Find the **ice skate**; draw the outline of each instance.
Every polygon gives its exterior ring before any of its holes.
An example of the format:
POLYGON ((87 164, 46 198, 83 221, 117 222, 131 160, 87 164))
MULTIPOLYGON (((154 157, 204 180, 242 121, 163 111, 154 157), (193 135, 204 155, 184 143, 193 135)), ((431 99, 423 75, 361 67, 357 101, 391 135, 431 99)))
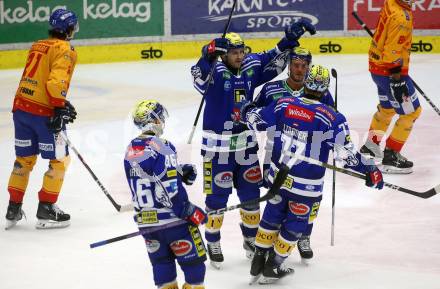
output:
POLYGON ((264 268, 264 265, 266 261, 266 255, 267 251, 263 249, 256 247, 255 252, 252 259, 250 274, 251 274, 251 278, 249 284, 250 285, 256 283, 259 279, 261 275, 264 268))
POLYGON ((267 260, 264 266, 264 268, 261 276, 258 282, 260 284, 271 284, 276 282, 280 279, 286 277, 284 276, 290 275, 294 273, 294 269, 292 268, 287 267, 283 264, 278 264, 275 262, 275 258, 276 254, 272 251, 273 252, 270 252, 267 260))
POLYGON ((22 204, 9 201, 9 204, 7 209, 5 230, 7 230, 15 226, 17 222, 21 220, 24 215, 25 217, 25 215, 22 209, 22 204))
POLYGON ((384 157, 382 161, 382 167, 381 169, 383 173, 394 174, 408 174, 413 172, 413 162, 409 161, 398 152, 392 150, 388 148, 385 148, 384 153, 384 157))
POLYGON ((301 236, 301 237, 298 241, 297 247, 298 245, 298 250, 300 254, 302 261, 304 264, 308 264, 309 262, 313 257, 313 251, 311 247, 310 246, 310 236, 301 236))
POLYGON ((246 253, 246 256, 247 258, 252 260, 253 256, 254 256, 255 248, 255 237, 244 237, 243 246, 244 249, 246 253))
POLYGON ((380 163, 384 156, 384 155, 379 145, 369 140, 367 140, 365 144, 361 147, 359 152, 365 157, 368 158, 373 159, 375 162, 380 163))
POLYGON ((70 215, 65 213, 61 210, 60 210, 56 204, 48 203, 44 202, 40 202, 38 207, 37 214, 37 218, 38 220, 36 226, 37 229, 61 228, 66 227, 70 225, 70 215))
POLYGON ((207 243, 209 259, 210 259, 210 264, 216 269, 221 269, 221 265, 224 260, 224 259, 221 248, 220 241, 216 241, 218 242, 209 242, 207 243))

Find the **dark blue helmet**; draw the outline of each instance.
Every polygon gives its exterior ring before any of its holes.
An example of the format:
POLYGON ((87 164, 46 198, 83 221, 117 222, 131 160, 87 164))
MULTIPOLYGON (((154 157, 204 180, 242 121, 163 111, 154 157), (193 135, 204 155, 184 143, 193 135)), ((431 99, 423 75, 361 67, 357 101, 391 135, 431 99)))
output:
POLYGON ((290 56, 291 61, 295 59, 300 59, 306 61, 310 66, 310 64, 312 61, 312 57, 311 52, 307 49, 300 47, 296 47, 291 51, 290 56))
POLYGON ((53 30, 57 32, 68 34, 69 33, 73 30, 76 32, 78 29, 78 21, 77 17, 74 12, 68 10, 62 9, 56 9, 51 15, 49 21, 49 23, 52 29, 53 30))

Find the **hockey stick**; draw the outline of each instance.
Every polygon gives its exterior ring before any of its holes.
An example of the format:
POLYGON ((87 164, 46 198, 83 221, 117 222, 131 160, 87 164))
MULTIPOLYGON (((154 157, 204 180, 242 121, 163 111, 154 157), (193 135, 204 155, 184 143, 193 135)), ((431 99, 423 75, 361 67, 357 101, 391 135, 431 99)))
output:
MULTIPOLYGON (((334 240, 335 220, 335 197, 336 192, 335 191, 336 175, 336 171, 333 171, 332 186, 332 212, 331 233, 331 246, 334 246, 334 240)), ((333 68, 332 67, 331 72, 332 75, 335 79, 335 101, 334 105, 336 110, 337 110, 338 88, 338 84, 337 71, 333 68)), ((336 168, 335 158, 333 158, 333 166, 335 166, 336 168)), ((335 153, 333 149, 333 154, 335 153)))
POLYGON ((180 220, 167 224, 161 226, 153 227, 152 227, 123 235, 105 240, 96 242, 89 245, 91 249, 109 244, 115 242, 120 241, 134 237, 147 233, 152 233, 161 230, 174 227, 188 222, 184 220, 180 220))
POLYGON ((116 202, 107 190, 103 185, 95 174, 90 167, 85 161, 79 152, 69 139, 63 130, 59 135, 61 135, 61 136, 66 143, 74 152, 87 170, 91 175, 94 180, 98 185, 110 201, 116 210, 119 212, 129 211, 133 209, 133 208, 132 204, 128 204, 122 206, 116 202))
MULTIPOLYGON (((276 176, 272 186, 267 193, 263 196, 259 198, 252 200, 246 201, 237 205, 227 207, 209 212, 208 215, 217 214, 221 214, 225 212, 237 209, 250 204, 256 204, 261 202, 266 201, 274 197, 278 192, 285 180, 290 169, 286 166, 282 166, 280 170, 276 176)), ((188 222, 184 220, 180 220, 158 227, 154 227, 123 235, 105 240, 97 242, 90 244, 91 249, 109 244, 115 242, 138 236, 144 233, 151 233, 160 230, 173 227, 188 222)))
POLYGON ((265 195, 259 198, 247 201, 241 203, 236 205, 230 206, 216 210, 213 210, 206 213, 209 215, 223 214, 225 212, 233 210, 244 207, 250 205, 255 204, 266 201, 271 199, 276 195, 283 184, 289 172, 289 168, 285 165, 283 165, 280 169, 278 173, 277 173, 272 186, 265 195))
MULTIPOLYGON (((366 176, 362 174, 349 170, 341 168, 319 161, 315 159, 299 155, 295 155, 295 158, 316 165, 330 169, 341 173, 365 180, 366 176)), ((423 192, 419 192, 398 186, 390 183, 384 182, 384 186, 388 187, 394 190, 400 191, 404 193, 412 195, 420 198, 427 199, 437 194, 440 194, 440 184, 428 190, 423 192)))
MULTIPOLYGON (((414 86, 417 90, 430 105, 439 116, 440 116, 440 110, 428 97, 424 92, 417 84, 412 78, 410 78, 413 83, 414 86)), ((368 27, 358 15, 354 10, 352 13, 353 16, 357 21, 363 28, 371 37, 374 37, 374 35, 370 29, 368 27)))
MULTIPOLYGON (((208 76, 207 85, 206 89, 203 94, 198 110, 197 114, 192 127, 187 143, 191 144, 194 133, 199 119, 204 102, 206 96, 210 86, 210 83, 212 79, 217 62, 217 58, 216 58, 212 65, 211 71, 210 72, 208 76)), ((224 38, 229 28, 231 21, 233 12, 235 8, 237 1, 238 0, 234 0, 234 2, 231 10, 229 16, 228 20, 225 27, 221 38, 224 38)))

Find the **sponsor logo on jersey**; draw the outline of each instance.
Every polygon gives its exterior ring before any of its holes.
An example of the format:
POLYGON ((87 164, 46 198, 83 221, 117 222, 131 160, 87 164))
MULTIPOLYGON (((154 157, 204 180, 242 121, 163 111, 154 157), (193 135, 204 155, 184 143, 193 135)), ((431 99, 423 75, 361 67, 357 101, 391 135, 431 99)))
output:
POLYGON ((29 139, 30 140, 25 140, 15 139, 15 146, 20 147, 28 147, 32 145, 32 141, 29 139))
POLYGON ((309 218, 309 224, 313 223, 314 219, 316 219, 317 215, 318 215, 318 211, 320 206, 320 202, 316 202, 314 203, 313 203, 311 211, 309 218))
POLYGON ((257 165, 246 170, 243 175, 245 180, 251 183, 257 183, 261 181, 262 180, 262 176, 260 168, 257 165))
POLYGON ((233 179, 233 173, 230 171, 225 171, 227 172, 222 172, 217 174, 214 179, 215 184, 220 187, 223 188, 230 188, 232 187, 233 179))
POLYGON ((244 134, 239 134, 241 135, 237 135, 230 138, 230 145, 229 147, 231 151, 233 151, 245 148, 247 145, 247 136, 244 134))
POLYGON ((127 156, 126 156, 128 159, 135 158, 142 156, 144 153, 145 146, 132 146, 128 148, 127 152, 127 156))
POLYGON ((174 170, 167 170, 167 177, 172 178, 170 177, 175 177, 177 176, 177 172, 174 168, 174 170))
POLYGON ((143 211, 137 214, 136 216, 136 220, 139 225, 143 225, 150 224, 158 223, 159 221, 157 213, 157 211, 153 210, 149 211, 143 211))
POLYGON ((289 204, 289 208, 290 210, 293 214, 301 216, 306 215, 308 214, 310 210, 309 206, 306 205, 301 203, 291 202, 290 200, 289 204))
POLYGON ((193 246, 192 243, 187 240, 177 240, 179 241, 172 242, 170 245, 170 247, 174 253, 177 257, 183 256, 191 252, 193 246))
POLYGON ((231 79, 231 74, 228 72, 223 72, 223 76, 222 74, 223 78, 224 79, 231 79))
POLYGON ((249 69, 246 71, 246 74, 248 77, 252 77, 254 74, 254 70, 253 69, 249 69))
POLYGON ((224 85, 224 89, 225 91, 229 91, 231 88, 231 82, 229 81, 225 81, 224 85))
POLYGON ((46 143, 39 143, 39 149, 43 151, 53 151, 54 149, 54 145, 49 143, 50 144, 46 143))
POLYGON ((31 89, 25 87, 21 87, 20 90, 21 93, 26 94, 32 96, 33 96, 33 95, 35 91, 31 89))
POLYGON ((286 118, 290 118, 302 120, 308 122, 312 122, 314 119, 315 113, 307 109, 291 104, 289 104, 286 109, 285 112, 285 116, 286 118))
POLYGON ((212 163, 210 162, 204 162, 203 166, 204 176, 204 181, 203 179, 204 187, 204 193, 207 194, 212 194, 212 163))
POLYGON ((316 107, 316 111, 317 110, 321 112, 327 116, 331 121, 334 121, 335 119, 334 115, 329 111, 325 108, 321 106, 317 106, 319 107, 316 107))
POLYGON ((234 99, 236 103, 240 103, 246 100, 246 93, 245 89, 235 89, 234 92, 234 99))
POLYGON ((190 226, 189 228, 193 242, 195 246, 197 253, 198 256, 200 257, 206 255, 206 251, 204 245, 203 240, 201 236, 200 232, 196 226, 190 226))
POLYGON ((157 252, 160 248, 160 242, 157 240, 145 240, 146 248, 147 246, 147 251, 151 254, 157 252))

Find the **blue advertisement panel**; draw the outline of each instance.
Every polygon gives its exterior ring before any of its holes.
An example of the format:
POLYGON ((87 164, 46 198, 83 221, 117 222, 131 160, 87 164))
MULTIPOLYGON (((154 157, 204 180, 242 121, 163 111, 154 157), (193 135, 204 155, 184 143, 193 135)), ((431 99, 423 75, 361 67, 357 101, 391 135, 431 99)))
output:
MULTIPOLYGON (((316 0, 237 0, 236 8, 234 12, 229 31, 242 32, 262 32, 281 31, 282 28, 302 18, 306 19, 315 24, 318 30, 343 30, 344 26, 343 18, 344 12, 344 0, 334 0, 330 1, 316 0)), ((222 33, 234 1, 230 0, 171 0, 171 30, 173 35, 218 33, 222 33)))

